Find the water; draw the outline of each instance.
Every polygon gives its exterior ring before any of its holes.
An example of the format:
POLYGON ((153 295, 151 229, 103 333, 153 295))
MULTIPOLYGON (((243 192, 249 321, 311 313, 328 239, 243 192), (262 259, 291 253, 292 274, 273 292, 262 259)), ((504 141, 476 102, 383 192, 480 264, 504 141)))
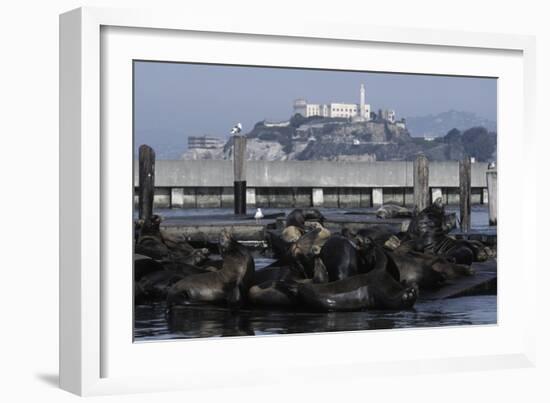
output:
MULTIPOLYGON (((194 306, 178 307, 168 312, 165 302, 151 305, 136 306, 134 334, 136 342, 145 341, 213 337, 307 333, 380 329, 414 328, 497 324, 497 295, 477 295, 450 299, 426 301, 418 300, 413 309, 404 311, 370 311, 327 313, 319 313, 265 309, 243 309, 236 311, 214 306, 194 306)), ((180 210, 162 209, 155 212, 166 217, 232 214, 232 209, 192 209, 180 210)), ((472 206, 472 231, 488 233, 495 229, 488 227, 488 214, 486 206, 472 206)), ((270 264, 274 260, 264 257, 256 257, 255 261, 257 270, 270 264)), ((376 209, 322 209, 322 211, 343 213, 347 211, 372 211, 376 209)), ((287 213, 292 209, 263 209, 264 214, 287 213)), ((458 212, 457 208, 447 207, 448 212, 458 212)), ((255 211, 249 209, 249 215, 255 211)))
POLYGON ((481 295, 449 299, 417 302, 412 310, 400 311, 371 311, 324 313, 255 309, 232 311, 224 308, 212 306, 195 306, 177 307, 168 313, 165 303, 136 307, 134 336, 136 341, 144 341, 206 337, 217 337, 308 333, 381 329, 413 328, 496 324, 496 295, 481 295))

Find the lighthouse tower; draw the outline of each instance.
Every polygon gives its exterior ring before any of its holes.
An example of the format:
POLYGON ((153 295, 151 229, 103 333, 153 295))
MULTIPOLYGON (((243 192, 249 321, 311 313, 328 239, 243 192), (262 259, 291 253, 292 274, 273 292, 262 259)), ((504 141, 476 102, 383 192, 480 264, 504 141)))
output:
POLYGON ((365 89, 364 84, 361 84, 360 89, 360 98, 359 111, 358 116, 362 119, 366 118, 365 117, 365 89))

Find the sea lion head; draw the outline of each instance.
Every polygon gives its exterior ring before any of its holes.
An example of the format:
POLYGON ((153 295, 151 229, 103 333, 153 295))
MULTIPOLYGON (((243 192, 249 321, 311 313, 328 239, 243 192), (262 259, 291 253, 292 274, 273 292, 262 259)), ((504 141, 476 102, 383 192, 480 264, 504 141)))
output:
POLYGON ((219 238, 219 243, 220 253, 224 253, 230 249, 231 249, 234 240, 231 234, 228 230, 224 228, 220 233, 219 238))
POLYGON ((319 222, 315 221, 311 221, 309 222, 305 223, 306 227, 313 229, 319 228, 321 229, 323 228, 321 224, 319 222))
POLYGON ((208 257, 209 253, 208 249, 196 249, 191 252, 191 253, 188 260, 189 260, 189 264, 195 265, 199 265, 205 262, 208 257))
POLYGON ((432 204, 436 207, 440 209, 442 209, 444 207, 443 200, 441 197, 438 197, 432 204))
POLYGON ((160 235, 160 224, 162 221, 162 217, 158 215, 152 215, 148 220, 141 219, 137 220, 136 225, 139 230, 140 235, 160 235))

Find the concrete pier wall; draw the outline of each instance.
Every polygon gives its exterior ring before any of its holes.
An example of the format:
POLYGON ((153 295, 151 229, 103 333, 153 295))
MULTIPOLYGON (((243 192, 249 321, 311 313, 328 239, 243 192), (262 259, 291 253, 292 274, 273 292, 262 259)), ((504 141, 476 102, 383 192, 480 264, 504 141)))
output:
MULTIPOLYGON (((383 203, 413 205, 413 162, 395 161, 372 162, 290 161, 247 161, 247 206, 252 207, 330 207, 353 208, 377 206, 383 203)), ((158 160, 155 166, 155 182, 156 188, 154 202, 156 208, 233 208, 233 172, 232 161, 208 160, 158 160)), ((445 204, 458 204, 459 196, 458 161, 430 162, 429 182, 432 198, 442 197, 445 204)), ((486 203, 486 181, 487 163, 472 163, 472 204, 486 203)), ((134 183, 138 185, 136 161, 134 183)))

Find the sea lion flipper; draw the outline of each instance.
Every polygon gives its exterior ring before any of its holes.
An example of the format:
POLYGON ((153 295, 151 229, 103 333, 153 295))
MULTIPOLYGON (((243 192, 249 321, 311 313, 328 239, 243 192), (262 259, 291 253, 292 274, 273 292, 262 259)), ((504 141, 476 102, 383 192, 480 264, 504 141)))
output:
POLYGON ((327 283, 329 279, 328 272, 321 258, 316 256, 314 266, 314 270, 313 283, 327 283))
POLYGON ((385 254, 387 258, 387 263, 386 270, 398 283, 400 280, 400 272, 398 267, 390 252, 385 252, 385 254))
POLYGON ((385 272, 398 282, 400 281, 400 274, 399 269, 395 261, 391 256, 391 253, 387 251, 380 247, 375 247, 374 251, 375 255, 375 265, 373 271, 378 273, 385 272))
POLYGON ((223 286, 224 293, 225 293, 228 306, 232 307, 236 307, 240 306, 242 299, 242 294, 237 282, 233 281, 228 283, 223 286))

